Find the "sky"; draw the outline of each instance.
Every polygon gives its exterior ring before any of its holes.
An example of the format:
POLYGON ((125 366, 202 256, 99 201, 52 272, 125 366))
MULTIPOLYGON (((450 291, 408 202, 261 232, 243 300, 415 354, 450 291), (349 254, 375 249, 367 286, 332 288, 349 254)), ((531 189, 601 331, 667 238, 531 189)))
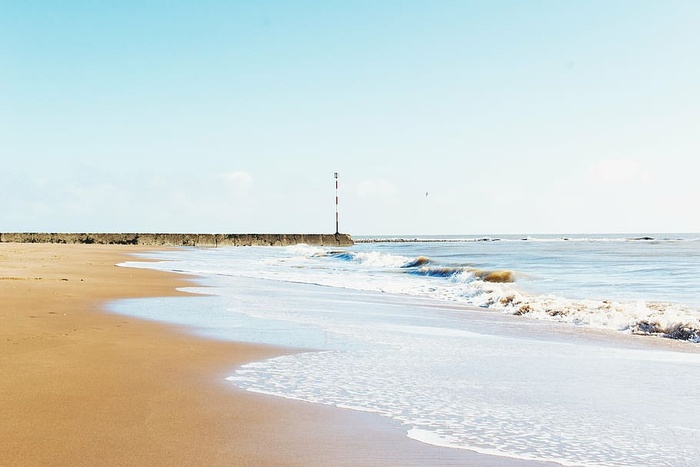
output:
POLYGON ((0 231, 254 233, 326 233, 335 231, 335 178, 339 174, 339 229, 352 235, 700 232, 698 167, 700 151, 700 1, 554 1, 216 1, 0 1, 0 231))

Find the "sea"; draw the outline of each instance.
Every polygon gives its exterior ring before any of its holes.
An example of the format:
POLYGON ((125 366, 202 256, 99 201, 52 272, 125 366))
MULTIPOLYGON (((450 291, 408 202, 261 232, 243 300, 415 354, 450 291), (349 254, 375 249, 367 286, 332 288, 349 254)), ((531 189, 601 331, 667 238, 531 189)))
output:
POLYGON ((119 266, 162 270, 196 277, 188 290, 198 296, 121 300, 110 305, 113 312, 182 325, 194 333, 212 338, 286 346, 294 353, 232 369, 227 383, 248 391, 377 414, 403 425, 407 437, 429 444, 514 458, 556 462, 568 466, 697 466, 700 462, 700 234, 644 234, 636 235, 532 235, 356 237, 351 247, 322 247, 303 245, 268 247, 183 248, 145 254, 119 266))

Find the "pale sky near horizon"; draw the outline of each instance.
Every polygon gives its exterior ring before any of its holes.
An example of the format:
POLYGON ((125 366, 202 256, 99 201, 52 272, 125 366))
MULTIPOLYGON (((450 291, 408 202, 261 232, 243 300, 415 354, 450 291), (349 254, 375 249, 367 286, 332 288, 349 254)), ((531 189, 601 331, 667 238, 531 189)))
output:
POLYGON ((700 232, 698 166, 700 147, 700 1, 246 1, 149 2, 0 1, 0 231, 131 232, 333 232, 335 227, 335 171, 340 177, 340 230, 355 235, 700 232))

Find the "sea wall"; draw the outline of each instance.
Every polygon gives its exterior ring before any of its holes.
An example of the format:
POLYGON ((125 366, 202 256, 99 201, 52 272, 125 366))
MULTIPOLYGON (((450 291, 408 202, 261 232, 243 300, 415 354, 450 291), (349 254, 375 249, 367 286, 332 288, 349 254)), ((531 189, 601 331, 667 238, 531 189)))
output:
POLYGON ((299 244, 305 244, 317 246, 349 246, 355 244, 349 234, 187 234, 165 233, 0 233, 0 243, 40 243, 123 244, 165 246, 197 246, 206 247, 229 246, 283 246, 299 244))

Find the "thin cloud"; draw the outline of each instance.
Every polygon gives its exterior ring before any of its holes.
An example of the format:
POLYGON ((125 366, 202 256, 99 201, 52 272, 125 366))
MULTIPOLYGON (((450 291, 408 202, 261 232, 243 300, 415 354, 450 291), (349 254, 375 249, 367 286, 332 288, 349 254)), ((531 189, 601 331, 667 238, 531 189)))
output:
POLYGON ((234 186, 241 187, 246 187, 254 183, 254 179, 248 172, 244 171, 236 171, 223 174, 222 177, 226 182, 234 186))
POLYGON ((589 167, 587 177, 589 182, 597 185, 610 186, 623 185, 627 186, 632 185, 646 184, 652 181, 652 174, 640 162, 629 159, 605 159, 597 162, 589 167))
POLYGON ((392 182, 380 178, 378 179, 370 179, 361 181, 357 187, 357 195, 363 198, 371 198, 375 197, 386 198, 394 198, 398 193, 398 189, 392 182))

